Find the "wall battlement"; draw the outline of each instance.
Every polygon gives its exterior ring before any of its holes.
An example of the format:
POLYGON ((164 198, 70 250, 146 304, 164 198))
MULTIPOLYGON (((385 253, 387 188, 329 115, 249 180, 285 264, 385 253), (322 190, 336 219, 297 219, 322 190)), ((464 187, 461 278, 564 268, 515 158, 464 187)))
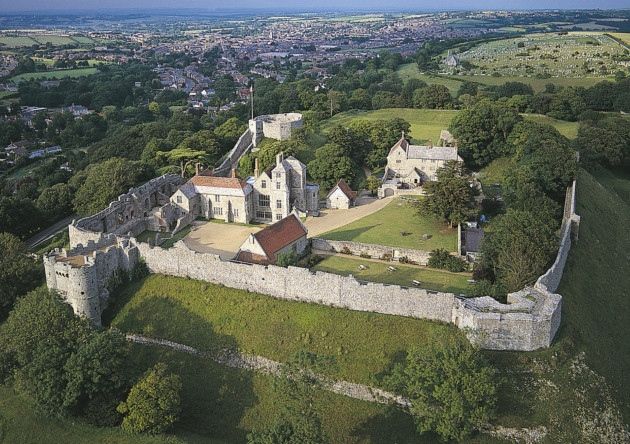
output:
POLYGON ((276 298, 314 303, 360 311, 368 311, 451 323, 463 330, 472 342, 485 349, 529 351, 549 347, 560 325, 562 297, 556 293, 573 238, 577 238, 580 217, 575 214, 575 181, 567 191, 559 249, 556 259, 548 271, 539 278, 534 286, 509 294, 507 304, 500 303, 490 297, 464 298, 452 294, 386 284, 361 282, 350 276, 343 276, 296 267, 266 266, 225 261, 216 255, 193 252, 180 241, 169 250, 136 242, 134 236, 89 231, 71 224, 70 228, 91 235, 85 243, 76 243, 70 251, 58 250, 44 257, 48 288, 57 289, 79 315, 85 316, 100 325, 100 316, 108 301, 107 282, 120 270, 130 271, 142 257, 151 272, 195 279, 268 295, 276 298))

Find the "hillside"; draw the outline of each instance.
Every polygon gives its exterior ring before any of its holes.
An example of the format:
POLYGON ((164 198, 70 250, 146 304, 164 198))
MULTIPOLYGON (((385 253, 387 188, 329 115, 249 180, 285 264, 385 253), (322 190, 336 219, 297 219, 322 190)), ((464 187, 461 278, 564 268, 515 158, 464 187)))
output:
POLYGON ((607 379, 621 407, 626 423, 630 420, 630 381, 627 373, 630 368, 630 343, 627 338, 630 333, 630 272, 630 231, 626 223, 630 220, 630 180, 601 169, 594 175, 581 171, 578 181, 578 212, 581 216, 579 239, 573 246, 559 291, 564 297, 564 329, 562 336, 569 336, 575 340, 577 348, 585 351, 588 365, 607 379))

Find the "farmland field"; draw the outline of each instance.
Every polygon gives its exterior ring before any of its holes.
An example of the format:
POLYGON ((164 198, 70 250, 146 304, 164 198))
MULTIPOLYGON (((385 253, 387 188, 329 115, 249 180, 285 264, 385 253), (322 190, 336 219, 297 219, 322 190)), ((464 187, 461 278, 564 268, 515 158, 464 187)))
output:
POLYGON ((461 60, 471 63, 473 67, 465 72, 475 75, 485 75, 498 74, 505 76, 586 77, 607 77, 622 68, 621 61, 614 60, 614 56, 622 56, 625 48, 612 38, 602 33, 592 32, 573 32, 566 35, 559 35, 554 33, 527 35, 514 38, 482 43, 458 55, 461 60))
POLYGON ((28 36, 0 36, 0 45, 5 47, 12 48, 16 48, 20 47, 31 46, 39 43, 28 36))
POLYGON ((26 73, 15 76, 9 79, 14 82, 17 82, 34 79, 52 79, 75 78, 87 76, 97 73, 97 68, 93 67, 88 67, 86 68, 82 68, 70 69, 51 71, 30 73, 26 73))
POLYGON ((35 33, 23 36, 12 36, 4 35, 0 36, 0 46, 4 45, 9 48, 13 48, 26 47, 34 45, 41 45, 50 44, 54 46, 60 46, 76 44, 87 45, 95 43, 91 38, 83 36, 67 36, 44 34, 35 33))

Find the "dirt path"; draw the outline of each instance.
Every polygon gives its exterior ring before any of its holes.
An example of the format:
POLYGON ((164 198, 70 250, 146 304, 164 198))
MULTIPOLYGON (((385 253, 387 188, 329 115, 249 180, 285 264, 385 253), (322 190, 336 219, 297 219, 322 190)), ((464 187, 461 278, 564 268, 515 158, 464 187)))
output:
MULTIPOLYGON (((210 354, 189 346, 166 340, 151 338, 135 334, 127 334, 126 339, 132 342, 145 345, 165 347, 186 353, 210 359, 217 363, 228 367, 245 369, 275 375, 280 374, 283 364, 261 356, 244 354, 233 350, 225 350, 215 355, 210 354)), ((385 404, 395 403, 403 407, 409 406, 409 401, 402 397, 377 388, 345 381, 336 381, 321 375, 314 375, 326 390, 360 400, 385 404)))
POLYGON ((343 226, 369 215, 383 208, 393 200, 393 197, 381 199, 361 197, 360 199, 366 203, 351 208, 346 210, 322 209, 319 217, 308 217, 305 222, 308 232, 308 237, 315 237, 327 232, 343 226))

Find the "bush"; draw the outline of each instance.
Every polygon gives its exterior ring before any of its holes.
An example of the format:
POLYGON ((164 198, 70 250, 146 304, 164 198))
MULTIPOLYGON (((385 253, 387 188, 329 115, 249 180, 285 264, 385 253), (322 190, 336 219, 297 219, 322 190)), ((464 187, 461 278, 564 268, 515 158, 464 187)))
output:
POLYGON ((430 253, 430 257, 428 261, 428 266, 432 268, 443 269, 453 272, 462 272, 467 270, 468 266, 466 262, 460 258, 454 256, 450 254, 447 250, 443 249, 434 250, 430 253))
POLYGON ((370 259, 371 257, 372 256, 367 253, 363 252, 361 252, 360 255, 361 258, 370 259))
POLYGON ((352 251, 346 246, 344 246, 340 252, 341 254, 352 255, 352 251))
POLYGON ((293 251, 290 252, 278 254, 276 262, 276 265, 279 266, 284 267, 293 266, 297 265, 298 259, 297 254, 293 251))
POLYGON ((142 433, 157 434, 167 432, 178 419, 181 411, 181 394, 182 384, 179 376, 172 373, 167 373, 166 364, 158 363, 146 373, 144 377, 133 386, 126 401, 120 404, 117 409, 124 417, 121 427, 129 433, 142 433))

